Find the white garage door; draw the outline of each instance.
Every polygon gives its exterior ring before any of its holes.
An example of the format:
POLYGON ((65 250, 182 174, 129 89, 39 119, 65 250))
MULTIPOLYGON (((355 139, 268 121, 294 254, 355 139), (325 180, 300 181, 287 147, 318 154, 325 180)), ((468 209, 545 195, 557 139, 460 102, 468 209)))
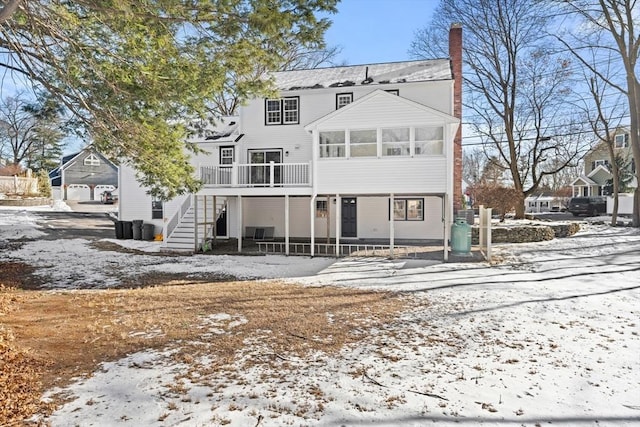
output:
POLYGON ((67 200, 89 201, 91 197, 91 193, 90 189, 88 185, 80 184, 70 184, 67 188, 67 200))
POLYGON ((116 187, 112 185, 96 185, 94 189, 94 200, 101 200, 101 196, 103 192, 108 191, 112 192, 115 191, 116 187))

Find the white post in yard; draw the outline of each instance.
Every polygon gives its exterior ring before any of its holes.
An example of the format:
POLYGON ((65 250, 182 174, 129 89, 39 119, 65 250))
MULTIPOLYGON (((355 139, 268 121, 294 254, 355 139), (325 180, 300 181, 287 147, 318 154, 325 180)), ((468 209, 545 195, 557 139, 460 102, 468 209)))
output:
POLYGON ((242 196, 239 195, 237 198, 237 223, 238 253, 242 252, 242 229, 243 205, 242 196))
POLYGON ((394 233, 395 235, 394 226, 394 195, 392 192, 390 195, 390 206, 389 219, 389 223, 390 231, 389 229, 390 239, 390 256, 393 257, 394 255, 394 242, 395 238, 394 233))
POLYGON ((290 219, 290 204, 289 195, 285 195, 285 253, 288 257, 290 251, 289 244, 289 239, 290 229, 289 230, 290 223, 289 225, 290 219))
POLYGON ((479 233, 479 242, 478 242, 481 249, 482 251, 486 244, 485 221, 486 223, 486 211, 484 207, 484 205, 479 205, 479 218, 480 222, 479 233))
POLYGON ((341 196, 338 194, 336 194, 336 224, 335 249, 335 253, 336 257, 340 257, 340 246, 341 224, 341 196))
POLYGON ((486 258, 488 262, 492 262, 491 261, 492 254, 491 256, 492 248, 491 250, 492 243, 492 239, 491 235, 492 233, 491 226, 491 222, 492 208, 487 208, 486 219, 486 258))

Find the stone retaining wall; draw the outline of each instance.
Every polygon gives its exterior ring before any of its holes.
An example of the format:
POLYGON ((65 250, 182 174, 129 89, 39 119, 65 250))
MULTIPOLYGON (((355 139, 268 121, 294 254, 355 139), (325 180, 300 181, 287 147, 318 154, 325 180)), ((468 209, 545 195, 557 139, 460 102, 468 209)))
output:
POLYGON ((48 198, 39 198, 32 198, 16 199, 12 198, 0 199, 0 207, 5 206, 39 206, 50 205, 52 204, 52 200, 48 198))
MULTIPOLYGON (((529 224, 520 226, 516 225, 510 226, 496 226, 492 227, 492 243, 517 243, 536 242, 571 236, 581 229, 579 223, 567 223, 565 224, 559 224, 541 225, 529 224)), ((472 244, 478 244, 479 227, 475 226, 472 229, 472 244)))

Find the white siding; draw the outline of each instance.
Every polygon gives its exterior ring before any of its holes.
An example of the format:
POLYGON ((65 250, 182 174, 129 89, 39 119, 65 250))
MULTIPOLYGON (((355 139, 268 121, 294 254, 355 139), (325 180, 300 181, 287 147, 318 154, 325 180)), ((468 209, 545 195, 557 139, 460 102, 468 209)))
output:
POLYGON ((119 219, 123 221, 142 220, 147 221, 151 221, 151 197, 147 194, 145 189, 140 186, 135 177, 135 170, 128 166, 122 165, 119 169, 119 183, 118 187, 119 197, 119 219))
MULTIPOLYGON (((357 237, 361 239, 388 239, 390 234, 389 213, 389 197, 357 197, 357 237)), ((395 239, 443 239, 442 202, 439 197, 415 196, 415 198, 424 198, 424 221, 395 221, 394 228, 395 239)), ((283 238, 285 233, 284 214, 284 198, 246 198, 242 198, 244 203, 243 216, 243 235, 246 227, 275 227, 274 237, 283 238)), ((310 238, 310 198, 302 197, 291 198, 290 199, 290 238, 310 238)), ((321 242, 327 237, 327 218, 315 218, 314 211, 315 231, 316 241, 321 242)), ((329 232, 331 238, 335 238, 336 206, 333 196, 330 203, 329 232)), ((232 213, 230 218, 234 224, 232 230, 235 234, 235 213, 232 213)), ((323 195, 315 200, 327 200, 323 195)), ((235 211, 235 203, 228 205, 235 211)))
MULTIPOLYGON (((396 240, 405 239, 442 239, 443 235, 442 210, 442 202, 440 198, 418 196, 414 197, 424 199, 424 221, 394 221, 394 236, 396 240)), ((388 239, 390 235, 389 212, 389 198, 381 198, 362 197, 357 199, 358 238, 375 238, 388 239)))
POLYGON ((342 194, 423 193, 444 193, 446 189, 446 164, 443 156, 428 158, 345 159, 338 159, 332 160, 322 159, 317 162, 317 193, 342 194))
MULTIPOLYGON (((286 92, 281 96, 300 96, 300 125, 265 125, 265 106, 264 99, 254 99, 241 109, 241 133, 245 134, 238 144, 238 163, 247 163, 247 150, 259 148, 281 149, 289 152, 289 156, 283 158, 283 162, 306 162, 312 159, 312 136, 304 130, 304 126, 336 110, 336 93, 344 93, 353 92, 355 101, 376 90, 400 89, 400 96, 447 114, 452 114, 451 81, 428 82, 367 86, 356 86, 328 89, 315 89, 286 92)), ((342 115, 332 126, 348 128, 353 126, 364 127, 374 124, 379 126, 384 124, 401 126, 422 124, 441 121, 441 119, 425 117, 424 111, 413 109, 411 113, 407 114, 406 108, 401 111, 390 112, 388 99, 383 99, 360 111, 342 115)))

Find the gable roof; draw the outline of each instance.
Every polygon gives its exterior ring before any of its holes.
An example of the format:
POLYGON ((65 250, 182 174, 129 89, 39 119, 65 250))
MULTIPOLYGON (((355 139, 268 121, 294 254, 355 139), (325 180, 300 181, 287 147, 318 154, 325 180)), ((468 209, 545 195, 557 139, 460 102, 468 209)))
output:
POLYGON ((590 185, 598 185, 598 184, 586 176, 582 175, 571 182, 571 185, 574 186, 578 184, 580 180, 583 184, 590 185))
POLYGON ((381 85, 395 83, 446 80, 453 79, 451 67, 449 59, 424 60, 371 64, 299 70, 276 72, 272 73, 277 88, 281 90, 292 90, 374 85, 381 85))
MULTIPOLYGON (((377 99, 383 102, 384 110, 390 110, 398 108, 404 108, 407 112, 412 112, 422 120, 426 119, 430 116, 449 124, 458 125, 461 121, 455 117, 419 103, 387 92, 383 90, 378 89, 347 105, 313 121, 303 128, 307 131, 311 131, 312 129, 328 123, 333 119, 342 116, 347 117, 355 113, 365 105, 374 103, 377 99)), ((407 114, 407 120, 415 124, 415 119, 412 119, 410 114, 407 114)))

